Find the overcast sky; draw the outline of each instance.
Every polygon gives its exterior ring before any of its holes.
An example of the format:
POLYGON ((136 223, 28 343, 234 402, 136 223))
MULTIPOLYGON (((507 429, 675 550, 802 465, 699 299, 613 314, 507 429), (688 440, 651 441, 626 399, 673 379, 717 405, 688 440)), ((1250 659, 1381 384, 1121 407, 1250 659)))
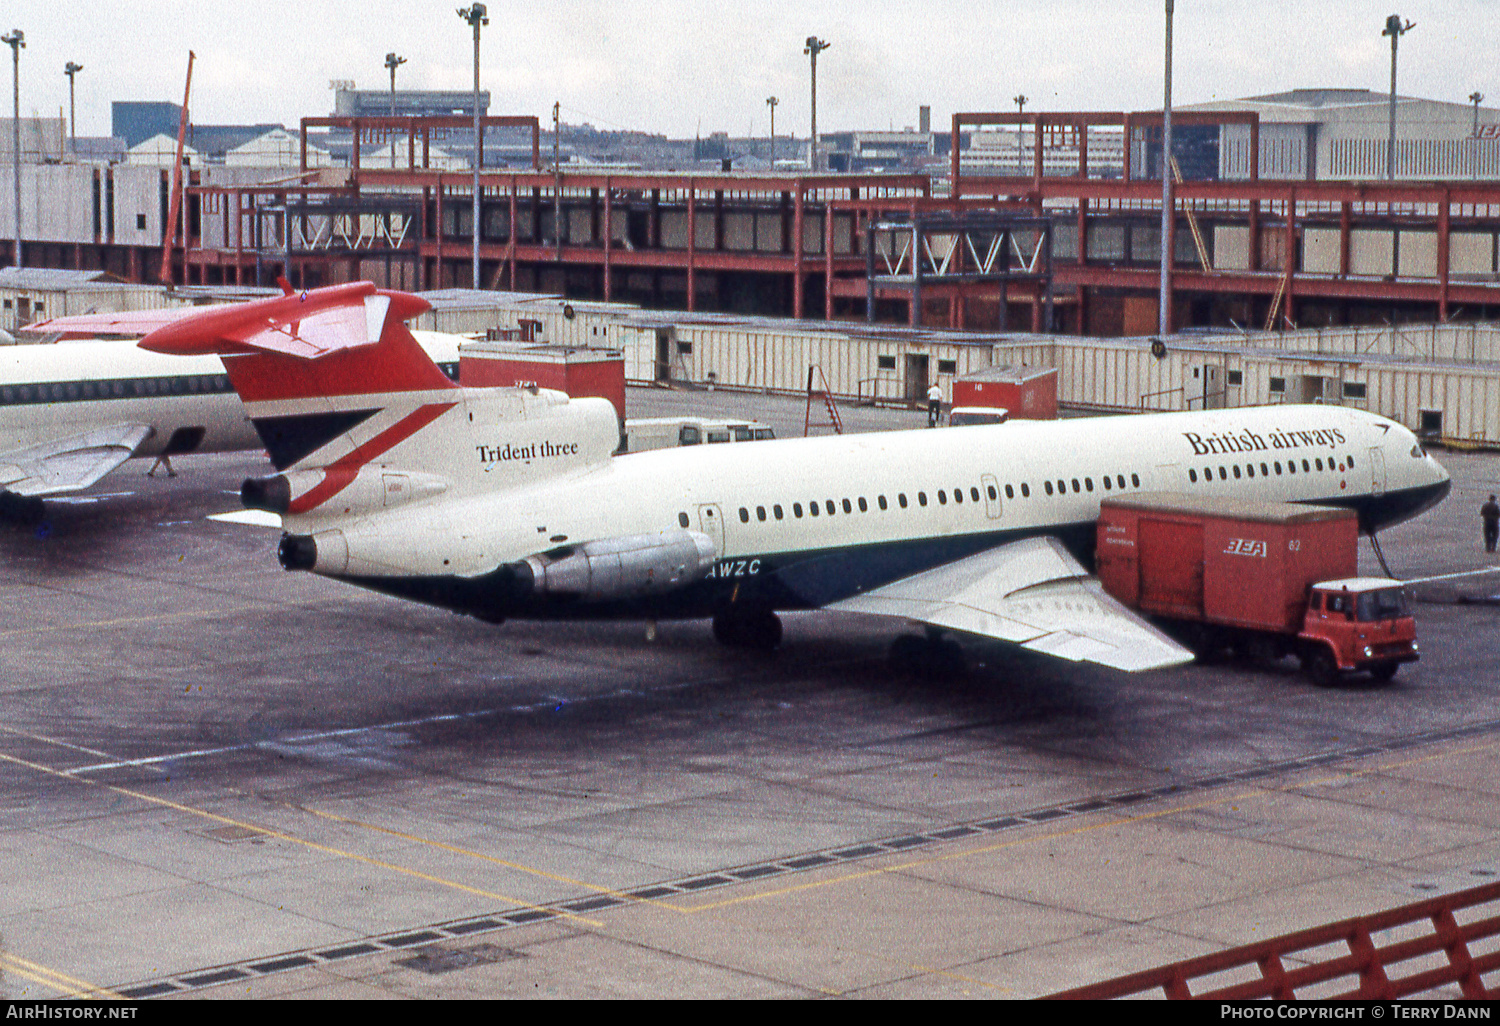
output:
MULTIPOLYGON (((681 138, 714 132, 766 134, 768 96, 778 96, 777 134, 809 131, 809 69, 802 42, 814 34, 833 44, 819 59, 819 126, 822 131, 914 127, 919 105, 930 104, 938 128, 956 111, 1010 110, 1017 92, 1028 96, 1028 109, 1159 110, 1162 97, 1164 0, 742 0, 496 0, 482 39, 482 85, 493 94, 491 113, 533 114, 549 122, 553 101, 562 103, 564 122, 650 130, 681 138)), ((108 135, 112 99, 181 101, 188 49, 196 51, 191 112, 198 124, 279 122, 295 129, 299 117, 332 113, 331 79, 353 79, 360 88, 389 88, 383 55, 392 50, 409 60, 397 74, 400 89, 471 89, 472 37, 453 0, 407 0, 222 2, 218 0, 8 0, 0 6, 0 30, 23 29, 28 47, 21 54, 21 113, 55 116, 68 105, 66 61, 77 61, 79 134, 108 135)), ((1380 35, 1386 16, 1396 10, 1416 25, 1401 41, 1399 90, 1405 94, 1462 102, 1477 89, 1500 106, 1500 0, 1305 0, 1176 0, 1173 101, 1184 104, 1306 87, 1389 88, 1389 41, 1380 35)))

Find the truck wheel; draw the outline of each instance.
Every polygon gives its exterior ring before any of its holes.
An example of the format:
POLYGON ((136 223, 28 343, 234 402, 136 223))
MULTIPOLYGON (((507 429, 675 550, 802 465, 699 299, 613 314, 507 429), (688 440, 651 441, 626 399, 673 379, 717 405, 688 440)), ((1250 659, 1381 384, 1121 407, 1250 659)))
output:
POLYGON ((1317 646, 1304 653, 1301 660, 1303 672, 1319 687, 1328 687, 1336 684, 1339 678, 1339 669, 1330 651, 1322 646, 1317 646))
POLYGON ((1381 682, 1387 682, 1393 679, 1399 668, 1399 663, 1393 661, 1384 663, 1377 664, 1370 669, 1371 677, 1375 680, 1381 682))

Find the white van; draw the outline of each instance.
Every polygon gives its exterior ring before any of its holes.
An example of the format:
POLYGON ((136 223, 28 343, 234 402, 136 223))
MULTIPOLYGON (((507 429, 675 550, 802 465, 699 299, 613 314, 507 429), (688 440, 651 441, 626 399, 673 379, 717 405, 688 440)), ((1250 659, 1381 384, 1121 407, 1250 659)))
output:
POLYGON ((770 439, 775 437, 774 430, 768 425, 754 420, 720 419, 692 416, 674 417, 627 419, 625 423, 625 438, 624 452, 631 453, 678 446, 736 442, 770 439))

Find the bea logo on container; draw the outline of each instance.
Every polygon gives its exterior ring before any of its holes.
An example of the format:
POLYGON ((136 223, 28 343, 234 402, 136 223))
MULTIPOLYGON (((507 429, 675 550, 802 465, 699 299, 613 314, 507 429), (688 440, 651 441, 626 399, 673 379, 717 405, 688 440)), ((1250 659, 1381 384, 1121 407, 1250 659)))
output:
POLYGON ((1232 538, 1224 550, 1224 554, 1233 554, 1265 558, 1267 554, 1267 546, 1264 540, 1232 538))

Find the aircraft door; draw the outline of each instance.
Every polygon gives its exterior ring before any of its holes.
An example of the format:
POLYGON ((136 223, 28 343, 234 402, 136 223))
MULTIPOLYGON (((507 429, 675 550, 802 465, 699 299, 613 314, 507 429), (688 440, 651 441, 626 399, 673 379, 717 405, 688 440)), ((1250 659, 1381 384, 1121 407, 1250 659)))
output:
POLYGON ((990 474, 983 474, 981 478, 982 489, 985 495, 987 517, 991 519, 997 519, 1001 517, 1002 511, 1002 501, 999 488, 999 484, 995 476, 990 474))
POLYGON ((1383 449, 1379 447, 1372 447, 1368 450, 1371 473, 1371 495, 1378 496, 1385 494, 1387 477, 1385 457, 1383 449))
POLYGON ((697 508, 698 512, 699 530, 710 538, 714 542, 716 557, 723 557, 725 548, 724 528, 722 514, 718 504, 699 504, 697 508))

